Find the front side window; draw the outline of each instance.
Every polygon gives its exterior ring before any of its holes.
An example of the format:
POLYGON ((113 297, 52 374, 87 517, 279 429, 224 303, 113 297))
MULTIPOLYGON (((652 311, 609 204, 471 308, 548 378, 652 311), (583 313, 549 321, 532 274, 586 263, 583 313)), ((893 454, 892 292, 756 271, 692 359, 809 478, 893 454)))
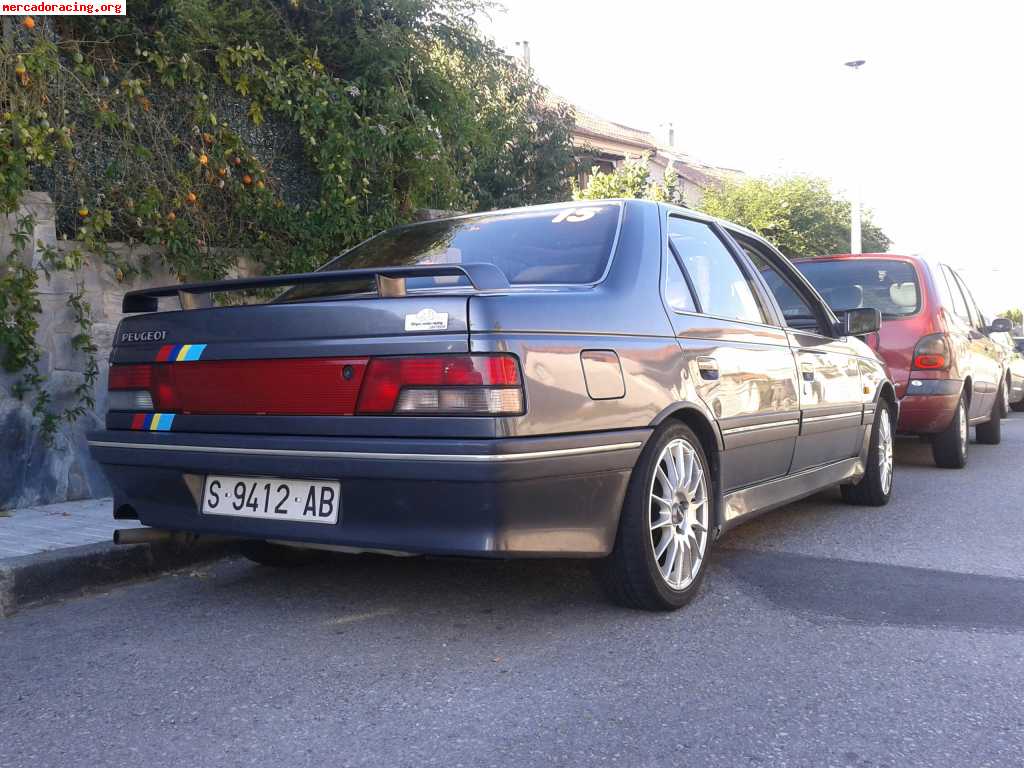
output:
POLYGON ((668 235, 670 246, 678 257, 693 286, 700 312, 719 317, 747 322, 763 324, 765 320, 754 294, 754 290, 749 280, 725 245, 708 225, 704 223, 673 216, 668 221, 668 235))
POLYGON ((920 292, 916 269, 908 262, 890 259, 850 259, 846 260, 795 262, 796 266, 835 312, 864 307, 877 308, 886 320, 913 315, 920 310, 920 292))
POLYGON ((809 300, 799 293, 792 283, 766 256, 745 240, 735 235, 754 267, 758 270, 780 307, 786 325, 794 329, 811 331, 824 335, 828 335, 822 326, 823 320, 821 313, 814 308, 809 300))

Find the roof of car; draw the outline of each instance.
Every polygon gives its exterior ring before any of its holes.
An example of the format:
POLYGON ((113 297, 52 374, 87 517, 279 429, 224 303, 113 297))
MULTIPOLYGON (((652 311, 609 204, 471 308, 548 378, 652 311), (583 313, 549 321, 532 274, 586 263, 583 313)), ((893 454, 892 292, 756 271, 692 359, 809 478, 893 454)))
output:
POLYGON ((856 254, 844 253, 818 256, 798 259, 802 262, 854 259, 886 259, 907 260, 919 262, 924 262, 923 256, 909 254, 881 253, 864 253, 856 254))

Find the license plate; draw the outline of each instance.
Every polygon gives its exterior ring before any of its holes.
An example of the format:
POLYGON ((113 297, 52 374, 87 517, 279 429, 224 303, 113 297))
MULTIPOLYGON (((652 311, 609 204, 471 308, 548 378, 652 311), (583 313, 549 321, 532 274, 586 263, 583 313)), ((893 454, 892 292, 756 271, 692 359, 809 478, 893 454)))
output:
POLYGON ((340 483, 328 481, 315 481, 262 477, 211 476, 206 477, 201 508, 203 514, 330 524, 338 523, 341 506, 340 483))

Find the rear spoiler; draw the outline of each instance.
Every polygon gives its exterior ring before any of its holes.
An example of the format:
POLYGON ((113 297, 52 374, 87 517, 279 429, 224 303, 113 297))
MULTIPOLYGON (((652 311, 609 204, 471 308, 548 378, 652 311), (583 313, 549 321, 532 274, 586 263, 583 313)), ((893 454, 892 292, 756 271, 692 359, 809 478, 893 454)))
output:
POLYGON ((406 295, 405 278, 447 276, 465 276, 477 291, 505 290, 511 286, 502 269, 490 263, 472 263, 468 264, 448 264, 342 270, 243 278, 197 283, 188 283, 129 291, 123 296, 122 311, 126 313, 152 312, 158 310, 158 298, 178 296, 182 309, 194 309, 212 306, 210 295, 214 293, 283 286, 351 281, 372 279, 376 282, 378 294, 382 297, 400 297, 406 295))

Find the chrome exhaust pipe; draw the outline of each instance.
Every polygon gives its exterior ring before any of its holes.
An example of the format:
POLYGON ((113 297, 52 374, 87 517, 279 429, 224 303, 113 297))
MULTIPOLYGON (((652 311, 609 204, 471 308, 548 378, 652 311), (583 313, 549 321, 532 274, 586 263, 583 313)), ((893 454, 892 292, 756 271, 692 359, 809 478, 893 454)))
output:
POLYGON ((113 533, 113 544, 120 545, 163 542, 179 540, 180 536, 195 536, 190 534, 154 528, 143 528, 115 529, 113 533))
POLYGON ((200 542, 204 543, 223 543, 239 540, 235 537, 229 537, 214 535, 201 535, 185 531, 174 531, 156 528, 142 527, 141 528, 115 529, 113 533, 113 544, 118 545, 126 545, 147 543, 170 542, 183 545, 192 545, 200 542))

